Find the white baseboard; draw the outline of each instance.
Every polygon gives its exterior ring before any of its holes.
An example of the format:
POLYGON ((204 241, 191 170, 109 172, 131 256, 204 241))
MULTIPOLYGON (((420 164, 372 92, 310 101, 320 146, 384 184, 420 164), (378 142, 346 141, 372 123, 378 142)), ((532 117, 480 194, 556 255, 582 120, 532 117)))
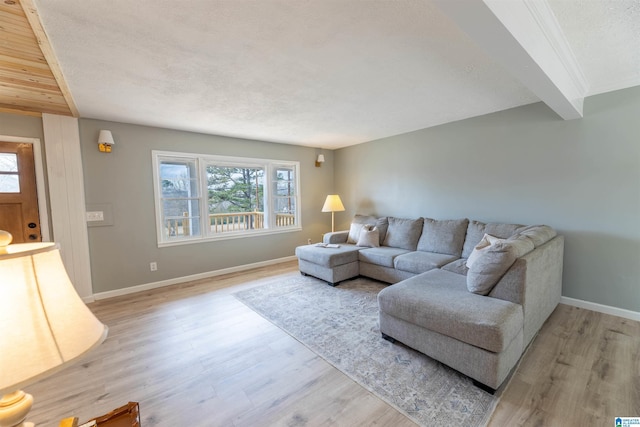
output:
MULTIPOLYGON (((261 267, 297 260, 296 256, 291 256, 282 258, 244 265, 218 270, 191 275, 155 282, 134 286, 116 290, 98 293, 93 295, 93 300, 100 300, 134 293, 182 283, 209 278, 227 274, 239 272, 261 267)), ((84 299, 85 302, 91 302, 91 299, 84 299)))
POLYGON ((581 308, 625 318, 636 321, 640 321, 640 312, 633 311, 610 306, 600 304, 577 299, 562 296, 560 301, 561 303, 581 308))
MULTIPOLYGON (((256 268, 297 260, 296 256, 290 256, 282 258, 228 268, 186 276, 155 282, 130 287, 116 290, 98 293, 82 299, 86 303, 134 293, 182 283, 204 279, 232 273, 240 272, 256 268)), ((629 319, 636 321, 640 321, 640 312, 633 311, 577 299, 562 296, 560 302, 564 304, 629 319)))

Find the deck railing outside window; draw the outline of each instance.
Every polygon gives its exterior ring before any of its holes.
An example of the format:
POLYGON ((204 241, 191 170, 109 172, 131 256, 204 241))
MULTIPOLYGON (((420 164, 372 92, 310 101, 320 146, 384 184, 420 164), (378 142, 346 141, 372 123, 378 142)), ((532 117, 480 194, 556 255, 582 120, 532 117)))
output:
MULTIPOLYGON (((219 233, 264 228, 264 212, 234 212, 232 213, 227 213, 209 214, 209 229, 211 233, 219 233)), ((190 235, 190 220, 186 211, 183 218, 175 218, 167 219, 166 224, 168 235, 172 237, 190 235)), ((283 227, 295 225, 295 214, 276 213, 276 227, 283 227)))

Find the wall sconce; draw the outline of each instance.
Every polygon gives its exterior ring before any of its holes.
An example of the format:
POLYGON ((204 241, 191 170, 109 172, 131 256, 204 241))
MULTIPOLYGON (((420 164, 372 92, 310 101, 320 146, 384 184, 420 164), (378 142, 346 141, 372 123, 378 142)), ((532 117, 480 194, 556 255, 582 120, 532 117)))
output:
POLYGON ((100 130, 99 134, 98 143, 99 151, 101 152, 110 153, 112 150, 112 145, 116 144, 115 143, 111 131, 107 130, 100 130))
POLYGON ((321 167, 322 163, 326 162, 323 154, 319 154, 315 162, 315 166, 317 167, 321 167))

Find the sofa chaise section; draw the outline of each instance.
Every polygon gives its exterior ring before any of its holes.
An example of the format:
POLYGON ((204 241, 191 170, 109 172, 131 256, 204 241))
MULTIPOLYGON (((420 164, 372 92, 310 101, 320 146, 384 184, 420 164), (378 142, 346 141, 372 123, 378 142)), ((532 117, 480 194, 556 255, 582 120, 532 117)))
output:
POLYGON ((560 301, 563 259, 564 237, 556 235, 546 227, 534 232, 531 245, 535 248, 519 257, 498 280, 486 297, 468 291, 468 269, 463 262, 455 261, 439 269, 434 269, 383 289, 378 296, 380 329, 383 336, 392 338, 429 356, 461 372, 493 390, 503 383, 539 330, 560 301))
POLYGON ((504 380, 518 360, 523 351, 523 315, 522 306, 505 300, 490 298, 468 292, 465 277, 445 270, 436 269, 419 275, 383 289, 378 295, 380 330, 386 338, 392 338, 433 358, 494 389, 504 380))
POLYGON ((359 272, 358 253, 361 248, 354 245, 346 244, 342 244, 338 247, 324 247, 313 245, 308 245, 297 247, 295 253, 298 258, 299 269, 303 275, 310 275, 325 281, 334 286, 340 282, 358 276, 359 272))

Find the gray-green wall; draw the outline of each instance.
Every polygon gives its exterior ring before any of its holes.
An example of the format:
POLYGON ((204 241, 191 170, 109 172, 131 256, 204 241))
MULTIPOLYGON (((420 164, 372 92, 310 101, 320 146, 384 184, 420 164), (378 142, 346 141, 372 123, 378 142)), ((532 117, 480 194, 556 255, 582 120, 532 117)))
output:
POLYGON ((586 98, 583 120, 562 121, 542 103, 534 104, 341 149, 335 152, 335 184, 347 210, 336 215, 336 221, 345 228, 354 212, 405 217, 425 216, 438 219, 467 218, 488 221, 551 225, 566 237, 564 265, 563 296, 640 312, 640 87, 586 98))
POLYGON ((94 293, 103 292, 291 256, 296 246, 306 243, 308 238, 319 241, 322 234, 330 230, 330 217, 320 211, 325 197, 331 192, 333 184, 333 152, 324 152, 326 162, 319 168, 315 168, 316 149, 257 141, 239 139, 95 120, 81 119, 79 127, 85 180, 86 205, 103 204, 111 205, 113 215, 113 226, 89 227, 92 276, 94 293), (157 248, 152 173, 151 150, 162 150, 299 161, 301 165, 302 231, 255 237, 157 248), (100 128, 111 130, 116 144, 110 154, 100 153, 97 148, 97 139, 100 128), (148 265, 153 261, 158 262, 158 271, 151 272, 148 265))
MULTIPOLYGON (((115 225, 89 228, 94 293, 98 293, 288 256, 309 237, 317 241, 330 227, 330 215, 319 212, 326 194, 339 192, 348 211, 335 214, 338 228, 346 228, 354 212, 409 217, 457 218, 466 217, 479 220, 550 224, 566 236, 563 295, 574 298, 640 312, 640 87, 587 98, 583 119, 563 122, 543 104, 534 104, 334 151, 324 151, 327 162, 320 168, 314 168, 315 149, 84 119, 79 120, 87 204, 112 204, 115 225), (151 149, 299 160, 302 168, 303 232, 292 233, 157 249, 151 171, 151 149), (111 129, 117 142, 113 153, 108 155, 97 152, 97 132, 103 128, 111 129), (158 262, 158 272, 148 271, 151 260, 158 262)), ((40 118, 0 113, 0 134, 44 139, 40 118)))

